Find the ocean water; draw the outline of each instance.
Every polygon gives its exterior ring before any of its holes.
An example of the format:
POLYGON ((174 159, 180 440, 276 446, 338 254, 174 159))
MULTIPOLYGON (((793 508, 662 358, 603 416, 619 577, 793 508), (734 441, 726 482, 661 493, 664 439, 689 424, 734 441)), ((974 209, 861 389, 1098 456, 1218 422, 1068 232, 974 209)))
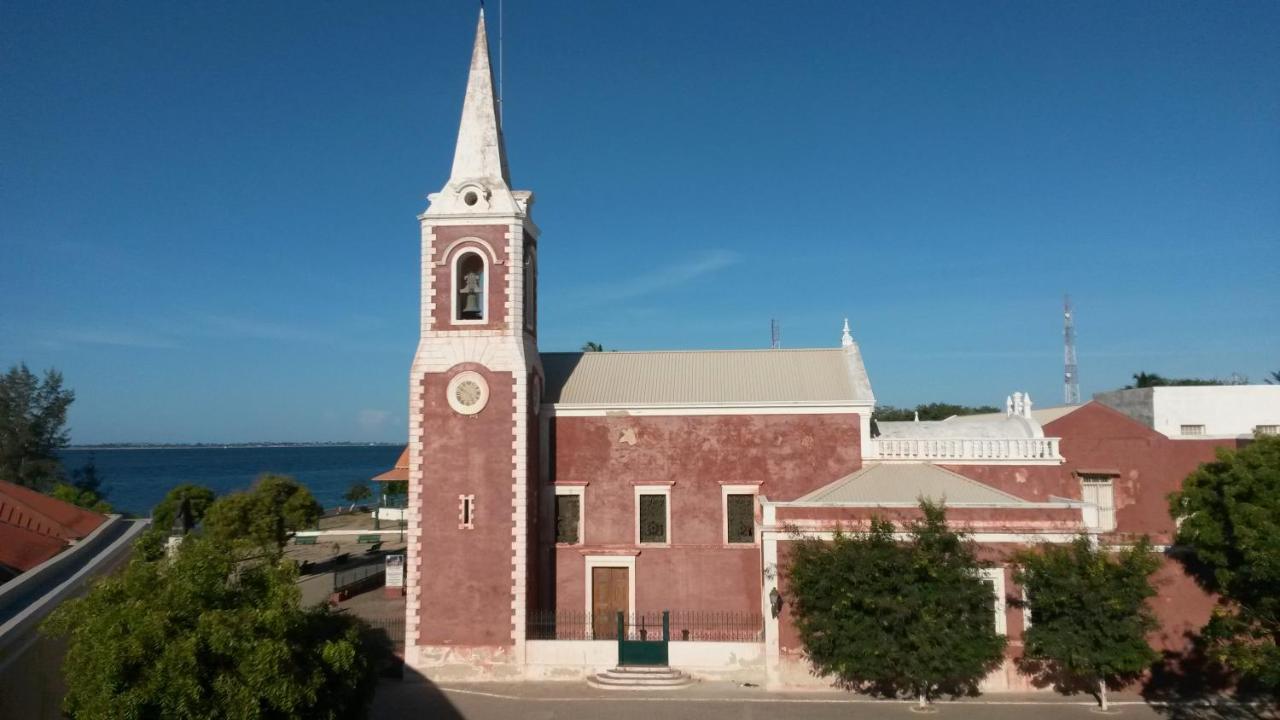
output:
POLYGON ((92 456, 109 501, 117 511, 125 511, 145 516, 171 487, 185 482, 207 486, 219 494, 248 488, 257 476, 267 472, 292 476, 308 487, 319 502, 327 508, 343 504, 341 497, 354 481, 364 481, 391 468, 402 450, 400 446, 319 446, 315 447, 276 447, 186 448, 64 450, 62 454, 64 468, 69 472, 86 464, 92 456))

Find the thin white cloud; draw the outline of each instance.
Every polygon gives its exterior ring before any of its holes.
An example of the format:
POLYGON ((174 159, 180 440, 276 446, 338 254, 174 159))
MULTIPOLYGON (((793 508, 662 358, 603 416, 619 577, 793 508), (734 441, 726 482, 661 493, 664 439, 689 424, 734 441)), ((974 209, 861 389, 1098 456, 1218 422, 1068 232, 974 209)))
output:
POLYGON ((666 266, 647 273, 636 276, 630 280, 599 289, 592 297, 601 300, 621 300, 632 299, 648 295, 689 282, 697 278, 716 272, 739 262, 742 258, 736 253, 728 250, 716 249, 690 260, 666 266))
POLYGON ((91 328, 89 329, 71 329, 55 333, 52 338, 53 342, 62 343, 108 346, 145 349, 175 349, 182 346, 176 341, 169 337, 128 329, 91 328))
POLYGON ((371 409, 362 409, 357 414, 356 419, 356 423, 359 428, 366 433, 375 433, 387 426, 391 419, 391 413, 385 410, 371 409))
POLYGON ((291 342, 326 342, 330 340, 329 336, 303 328, 267 321, 229 316, 210 316, 205 319, 210 330, 213 334, 222 336, 291 342))

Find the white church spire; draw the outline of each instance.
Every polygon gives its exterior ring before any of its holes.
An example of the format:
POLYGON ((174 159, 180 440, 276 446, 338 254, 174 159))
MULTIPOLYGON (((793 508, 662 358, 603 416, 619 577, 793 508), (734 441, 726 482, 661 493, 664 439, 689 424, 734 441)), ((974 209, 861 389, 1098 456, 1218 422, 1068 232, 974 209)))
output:
POLYGON ((481 7, 474 43, 467 86, 449 183, 455 185, 468 181, 485 181, 507 187, 510 182, 490 61, 484 12, 481 7))
POLYGON ((850 330, 848 318, 845 318, 843 324, 841 343, 842 347, 848 347, 853 345, 853 341, 850 330))

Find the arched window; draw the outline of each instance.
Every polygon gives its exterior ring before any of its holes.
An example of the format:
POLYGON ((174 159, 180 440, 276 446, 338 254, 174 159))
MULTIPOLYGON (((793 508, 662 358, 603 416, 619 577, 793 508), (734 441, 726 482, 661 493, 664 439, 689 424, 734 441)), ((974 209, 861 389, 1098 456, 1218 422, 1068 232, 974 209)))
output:
POLYGON ((474 252, 463 252, 455 262, 453 280, 455 289, 454 308, 454 320, 484 320, 486 308, 486 291, 485 264, 480 255, 474 252))

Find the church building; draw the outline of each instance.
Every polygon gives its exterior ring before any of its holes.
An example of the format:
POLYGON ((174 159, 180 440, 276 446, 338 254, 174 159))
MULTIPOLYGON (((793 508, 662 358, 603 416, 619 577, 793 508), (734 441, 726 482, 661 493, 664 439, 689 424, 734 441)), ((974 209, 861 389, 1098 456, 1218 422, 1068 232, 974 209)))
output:
MULTIPOLYGON (((533 217, 534 194, 512 186, 495 94, 482 10, 476 34, 451 173, 421 216, 421 329, 409 383, 407 615, 405 660, 429 679, 584 678, 626 662, 664 664, 696 677, 746 680, 772 686, 826 684, 811 675, 788 613, 786 558, 797 537, 829 537, 836 527, 857 527, 874 515, 898 520, 917 517, 919 497, 946 500, 951 521, 971 534, 989 561, 995 626, 1010 637, 1010 660, 1017 656, 1024 618, 1007 600, 1018 596, 1011 569, 1000 565, 1012 552, 1038 542, 1068 542, 1082 531, 1119 545, 1145 532, 1166 545, 1173 531, 1163 497, 1220 442, 1173 440, 1099 403, 1040 410, 1016 392, 1001 413, 931 422, 871 423, 875 397, 858 342, 835 317, 830 348, 645 352, 543 352, 539 349, 538 260, 541 232, 533 217)), ((1157 606, 1166 648, 1182 649, 1182 630, 1197 627, 1213 603, 1167 562, 1157 606)), ((1027 688, 1010 661, 986 682, 989 690, 1027 688)))

